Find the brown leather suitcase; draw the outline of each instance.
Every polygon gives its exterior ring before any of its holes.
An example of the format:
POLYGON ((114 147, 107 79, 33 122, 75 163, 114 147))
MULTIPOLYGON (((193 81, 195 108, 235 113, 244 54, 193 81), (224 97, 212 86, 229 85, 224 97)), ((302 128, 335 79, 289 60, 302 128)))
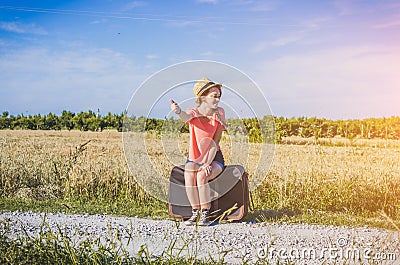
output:
MULTIPOLYGON (((211 207, 210 211, 212 220, 218 221, 225 220, 241 220, 247 215, 249 207, 249 198, 248 175, 242 166, 238 165, 230 165, 225 167, 223 172, 209 183, 211 192, 211 207)), ((175 166, 171 171, 168 197, 169 205, 169 212, 171 217, 175 218, 186 219, 191 216, 191 207, 186 194, 184 183, 184 166, 175 166)))

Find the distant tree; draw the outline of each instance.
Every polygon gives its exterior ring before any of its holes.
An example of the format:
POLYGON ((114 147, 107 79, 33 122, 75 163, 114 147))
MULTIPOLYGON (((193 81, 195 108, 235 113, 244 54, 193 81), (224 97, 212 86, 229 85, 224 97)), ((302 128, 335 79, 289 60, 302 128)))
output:
POLYGON ((33 130, 40 130, 45 129, 44 123, 44 119, 40 114, 36 114, 38 115, 30 116, 31 125, 33 130))
POLYGON ((43 123, 44 128, 42 129, 49 130, 61 130, 61 126, 59 121, 59 117, 52 113, 47 114, 49 115, 44 116, 43 121, 44 125, 43 123))
POLYGON ((9 116, 9 112, 8 111, 4 111, 2 114, 2 116, 0 118, 0 129, 10 129, 10 121, 8 117, 9 116))
POLYGON ((22 114, 20 114, 16 116, 11 123, 12 128, 15 129, 28 129, 28 122, 27 117, 26 117, 22 114))
POLYGON ((79 112, 81 113, 76 114, 72 119, 74 125, 74 129, 75 128, 82 131, 87 131, 88 129, 86 125, 85 118, 83 112, 79 112))
POLYGON ((118 132, 122 132, 123 128, 124 120, 126 116, 127 112, 125 111, 123 112, 119 115, 116 116, 117 123, 115 128, 116 128, 118 132))
POLYGON ((72 130, 74 127, 74 123, 73 119, 75 115, 75 114, 70 111, 63 110, 59 120, 60 122, 61 127, 68 130, 72 130))
MULTIPOLYGON (((238 134, 248 136, 250 142, 279 142, 285 137, 295 136, 321 138, 331 138, 337 136, 345 137, 351 140, 357 137, 372 139, 372 138, 391 139, 400 139, 400 116, 395 116, 388 118, 369 118, 361 120, 330 120, 313 117, 309 118, 305 117, 291 118, 269 116, 265 116, 261 119, 257 118, 227 119, 228 130, 227 133, 233 135, 238 134)), ((168 132, 174 132, 189 133, 188 126, 178 119, 170 118, 161 119, 131 116, 127 118, 127 112, 125 111, 119 114, 113 114, 110 112, 105 116, 101 116, 99 110, 96 113, 90 110, 86 112, 80 112, 76 114, 72 112, 64 110, 60 116, 50 113, 46 115, 39 114, 26 116, 22 114, 16 116, 10 115, 8 111, 4 111, 0 117, 0 129, 7 129, 56 130, 65 129, 69 130, 76 129, 85 131, 89 130, 94 131, 101 131, 105 129, 112 129, 141 132, 146 131, 150 131, 159 133, 168 132)))
POLYGON ((102 131, 106 128, 114 128, 113 125, 113 121, 114 115, 110 112, 109 111, 107 115, 103 117, 98 117, 100 118, 99 127, 100 131, 102 131))

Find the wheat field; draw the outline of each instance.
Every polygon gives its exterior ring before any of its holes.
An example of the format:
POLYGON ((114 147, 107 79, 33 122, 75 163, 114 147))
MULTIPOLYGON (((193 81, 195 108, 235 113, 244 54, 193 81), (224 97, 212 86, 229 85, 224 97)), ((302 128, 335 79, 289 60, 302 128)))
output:
MULTIPOLYGON (((297 145, 289 144, 275 145, 271 152, 262 155, 272 157, 265 159, 259 155, 261 148, 258 144, 249 144, 235 140, 225 135, 220 146, 224 152, 228 163, 239 163, 231 156, 234 146, 246 145, 247 155, 242 162, 252 179, 263 180, 257 187, 253 187, 253 198, 257 209, 279 209, 323 211, 345 213, 368 217, 378 216, 383 212, 396 221, 400 220, 400 149, 396 143, 386 149, 372 145, 327 146, 316 144, 297 145), (259 166, 266 161, 273 161, 271 166, 259 166), (258 165, 260 170, 254 171, 258 165)), ((147 194, 137 180, 149 169, 137 167, 130 173, 124 151, 122 133, 114 131, 92 132, 70 131, 38 131, 20 130, 16 131, 2 130, 0 134, 0 192, 2 198, 12 198, 26 200, 62 200, 78 198, 84 198, 112 200, 136 200, 139 206, 155 199, 147 194)), ((173 164, 168 160, 160 147, 162 143, 158 135, 138 135, 132 138, 130 144, 136 145, 138 149, 130 154, 137 164, 147 157, 159 173, 161 178, 168 179, 169 173, 173 164), (144 140, 147 150, 140 150, 144 140)), ((181 157, 186 152, 187 136, 183 135, 179 137, 181 157)))

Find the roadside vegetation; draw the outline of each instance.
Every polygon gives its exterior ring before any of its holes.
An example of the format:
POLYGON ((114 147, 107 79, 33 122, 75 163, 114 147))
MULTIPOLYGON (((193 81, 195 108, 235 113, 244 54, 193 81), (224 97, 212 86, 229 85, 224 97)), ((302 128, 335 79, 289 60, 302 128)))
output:
POLYGON ((159 255, 156 255, 150 252, 146 244, 141 245, 137 253, 130 253, 127 248, 132 241, 135 240, 132 230, 127 231, 129 237, 122 239, 120 235, 121 231, 118 230, 112 231, 109 226, 107 238, 102 238, 98 236, 85 236, 84 234, 76 232, 71 234, 61 227, 52 228, 47 224, 44 216, 40 230, 35 236, 28 232, 29 227, 22 226, 22 230, 19 235, 11 234, 10 220, 0 220, 0 264, 16 264, 20 265, 27 264, 53 265, 88 264, 94 265, 113 264, 128 265, 135 264, 225 264, 224 259, 227 253, 222 253, 216 257, 199 258, 195 251, 191 250, 188 246, 194 240, 199 241, 200 239, 197 232, 195 237, 187 240, 181 247, 175 247, 175 240, 170 240, 168 249, 159 255))

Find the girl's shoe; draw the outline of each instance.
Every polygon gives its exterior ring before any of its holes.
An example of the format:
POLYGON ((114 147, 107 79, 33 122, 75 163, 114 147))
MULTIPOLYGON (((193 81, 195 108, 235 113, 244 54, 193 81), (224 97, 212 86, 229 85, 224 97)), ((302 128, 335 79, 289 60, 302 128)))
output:
POLYGON ((192 209, 192 215, 188 220, 184 221, 184 224, 187 225, 195 225, 199 214, 199 210, 197 209, 192 209))
POLYGON ((203 208, 200 212, 200 217, 198 223, 199 226, 208 226, 212 223, 209 220, 209 210, 207 209, 203 210, 203 208))

